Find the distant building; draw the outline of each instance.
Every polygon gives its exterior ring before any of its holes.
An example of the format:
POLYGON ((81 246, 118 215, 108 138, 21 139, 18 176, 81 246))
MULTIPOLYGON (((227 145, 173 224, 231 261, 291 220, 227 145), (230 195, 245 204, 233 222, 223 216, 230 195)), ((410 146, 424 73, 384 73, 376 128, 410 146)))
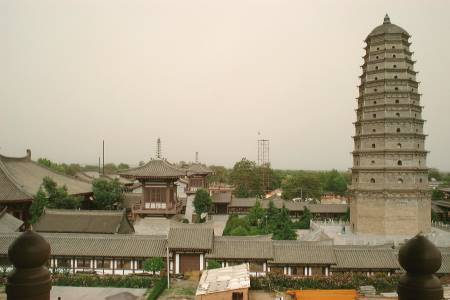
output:
POLYGON ((7 208, 7 210, 17 218, 24 220, 28 220, 28 210, 35 195, 39 189, 45 177, 49 177, 53 180, 60 186, 66 186, 69 194, 75 196, 81 196, 88 200, 92 193, 92 188, 91 184, 85 182, 64 174, 59 173, 38 164, 31 160, 31 151, 27 149, 27 155, 24 157, 9 157, 0 155, 0 209, 7 208))
POLYGON ((427 152, 424 145, 426 136, 423 131, 422 107, 414 63, 410 49, 409 34, 402 28, 392 23, 386 14, 383 24, 377 27, 367 36, 364 61, 359 89, 357 116, 355 127, 352 178, 350 189, 351 225, 354 232, 383 235, 400 235, 411 236, 421 232, 428 233, 431 229, 430 212, 431 208, 430 193, 428 185, 428 170, 426 166, 427 152))
POLYGON ((36 223, 33 225, 33 229, 38 232, 69 233, 84 233, 107 234, 130 234, 135 232, 133 226, 128 219, 125 210, 121 211, 109 210, 79 210, 51 209, 45 208, 43 213, 36 223))
POLYGON ((200 279, 196 293, 195 300, 220 300, 224 299, 241 300, 249 300, 250 276, 247 264, 238 265, 222 268, 207 270, 203 273, 200 279))
POLYGON ((175 215, 181 212, 182 208, 182 203, 177 195, 177 187, 175 182, 181 178, 186 176, 186 170, 180 169, 161 158, 150 160, 147 164, 120 172, 120 176, 128 179, 137 180, 142 184, 142 197, 139 203, 135 203, 131 209, 133 219, 137 216, 141 217, 150 216, 168 216, 175 215))

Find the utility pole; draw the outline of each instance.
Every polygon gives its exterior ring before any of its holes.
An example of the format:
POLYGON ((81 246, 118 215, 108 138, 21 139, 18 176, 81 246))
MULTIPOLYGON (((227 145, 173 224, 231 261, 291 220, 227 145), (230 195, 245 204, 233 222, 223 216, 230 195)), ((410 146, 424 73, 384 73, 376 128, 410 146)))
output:
POLYGON ((103 168, 102 172, 104 176, 105 174, 105 167, 104 169, 105 165, 105 142, 103 139, 103 168))

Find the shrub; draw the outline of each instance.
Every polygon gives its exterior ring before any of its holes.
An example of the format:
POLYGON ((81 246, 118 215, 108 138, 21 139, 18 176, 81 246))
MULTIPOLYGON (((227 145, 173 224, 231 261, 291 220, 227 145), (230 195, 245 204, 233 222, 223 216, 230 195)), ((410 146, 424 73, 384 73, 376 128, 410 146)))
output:
POLYGON ((150 258, 144 261, 143 265, 143 269, 148 272, 149 271, 153 272, 154 275, 156 271, 157 272, 160 272, 165 266, 163 259, 160 257, 152 257, 154 258, 150 258))
POLYGON ((208 262, 208 266, 207 268, 208 270, 213 269, 221 268, 222 264, 215 260, 209 260, 208 262))
POLYGON ((54 286, 67 286, 90 287, 112 287, 135 288, 150 288, 155 280, 155 278, 147 276, 146 277, 142 276, 131 275, 127 276, 113 275, 105 275, 101 276, 97 275, 80 274, 72 275, 61 275, 53 275, 52 281, 54 286))
POLYGON ((398 284, 399 276, 395 275, 388 276, 384 274, 379 274, 372 276, 350 273, 344 273, 340 274, 336 273, 328 277, 323 276, 301 277, 291 277, 283 275, 271 274, 265 277, 251 277, 251 288, 254 289, 276 290, 297 289, 357 289, 361 286, 366 285, 371 285, 375 287, 378 292, 395 291, 398 284))
POLYGON ((163 292, 167 287, 167 278, 165 277, 163 277, 155 283, 153 288, 150 293, 147 299, 150 300, 156 300, 163 292))

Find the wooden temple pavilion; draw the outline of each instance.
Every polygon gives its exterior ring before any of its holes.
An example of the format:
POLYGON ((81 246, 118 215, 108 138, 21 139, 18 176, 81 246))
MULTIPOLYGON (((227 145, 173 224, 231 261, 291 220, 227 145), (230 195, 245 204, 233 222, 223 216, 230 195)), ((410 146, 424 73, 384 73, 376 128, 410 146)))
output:
POLYGON ((151 160, 145 165, 123 171, 119 174, 125 178, 137 180, 142 184, 142 199, 137 203, 133 205, 131 209, 132 217, 136 219, 136 216, 143 217, 150 215, 155 216, 167 216, 174 215, 181 212, 182 208, 182 204, 180 200, 177 196, 177 187, 174 182, 187 175, 187 171, 176 167, 164 159, 158 158, 151 160))
POLYGON ((202 164, 195 162, 197 163, 192 163, 187 169, 187 173, 189 180, 189 185, 188 192, 193 193, 194 193, 199 189, 203 189, 201 188, 207 189, 208 187, 207 176, 213 174, 214 172, 210 169, 202 164))

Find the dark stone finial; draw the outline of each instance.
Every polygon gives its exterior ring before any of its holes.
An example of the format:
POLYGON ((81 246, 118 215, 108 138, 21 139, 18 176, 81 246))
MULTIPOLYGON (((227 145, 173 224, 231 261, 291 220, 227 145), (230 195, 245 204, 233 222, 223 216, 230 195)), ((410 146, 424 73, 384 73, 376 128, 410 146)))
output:
POLYGON ((399 283, 397 290, 399 296, 398 300, 414 300, 418 299, 437 300, 443 299, 443 289, 439 278, 433 274, 440 269, 442 259, 441 254, 437 247, 432 243, 422 234, 418 234, 401 247, 399 251, 399 264, 406 270, 406 274, 401 277, 399 283))
POLYGON ((387 13, 385 14, 387 15, 385 15, 383 24, 391 24, 390 19, 387 13))
POLYGON ((50 300, 51 280, 50 274, 45 265, 50 255, 50 246, 46 240, 41 236, 33 231, 27 230, 18 237, 10 246, 8 250, 8 254, 9 260, 14 264, 14 270, 8 275, 6 289, 7 299, 34 300, 50 300))

